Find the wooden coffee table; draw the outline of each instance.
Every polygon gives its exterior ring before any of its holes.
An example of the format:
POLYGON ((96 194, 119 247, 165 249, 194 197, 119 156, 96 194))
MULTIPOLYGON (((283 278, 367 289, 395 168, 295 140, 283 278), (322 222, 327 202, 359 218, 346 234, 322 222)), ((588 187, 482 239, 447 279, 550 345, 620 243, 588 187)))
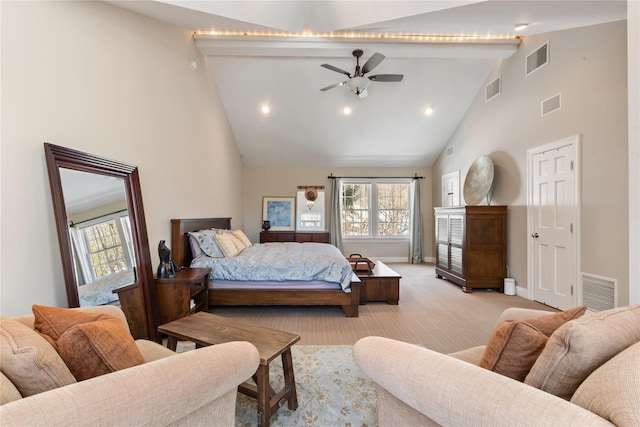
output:
POLYGON ((374 269, 371 271, 361 270, 355 271, 362 283, 360 294, 360 306, 372 301, 386 301, 388 304, 397 305, 399 301, 399 284, 401 275, 396 272, 382 262, 376 260, 374 269))
POLYGON ((168 336, 167 347, 175 351, 179 340, 184 340, 196 343, 196 347, 214 345, 234 341, 247 341, 251 343, 258 349, 260 356, 260 361, 258 369, 253 377, 256 385, 245 383, 238 387, 238 391, 246 395, 257 399, 258 407, 258 426, 269 426, 271 417, 279 407, 286 399, 289 409, 296 410, 298 405, 291 351, 291 346, 300 340, 299 335, 259 326, 204 312, 198 312, 194 314, 163 325, 158 328, 159 332, 168 336), (281 354, 284 376, 284 388, 277 393, 271 388, 269 380, 269 363, 281 354))

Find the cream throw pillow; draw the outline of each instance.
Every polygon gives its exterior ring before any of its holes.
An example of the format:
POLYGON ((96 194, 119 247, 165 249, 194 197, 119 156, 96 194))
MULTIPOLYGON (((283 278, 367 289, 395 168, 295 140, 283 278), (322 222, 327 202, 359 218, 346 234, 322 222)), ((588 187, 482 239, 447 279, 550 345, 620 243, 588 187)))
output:
POLYGON ((247 248, 252 246, 252 243, 243 231, 239 229, 236 229, 231 232, 243 245, 243 249, 247 248))
POLYGON ((34 330, 16 320, 5 318, 0 318, 0 347, 1 371, 14 385, 23 397, 26 397, 63 386, 75 383, 76 380, 56 350, 41 336, 34 330))
POLYGON ((591 374, 579 387, 571 398, 571 402, 580 406, 608 420, 616 426, 640 426, 640 399, 638 387, 640 383, 640 343, 636 343, 614 357, 591 374), (636 389, 636 393, 629 392, 636 389))
POLYGON ((534 364, 531 370, 525 379, 525 383, 565 399, 569 400, 581 383, 596 369, 626 348, 640 341, 640 305, 634 305, 586 315, 565 324, 559 328, 550 338, 545 348, 534 364))
POLYGON ((239 241, 230 233, 221 233, 215 235, 215 239, 221 249, 224 253, 226 257, 230 258, 234 257, 240 253, 242 249, 239 249, 239 241))

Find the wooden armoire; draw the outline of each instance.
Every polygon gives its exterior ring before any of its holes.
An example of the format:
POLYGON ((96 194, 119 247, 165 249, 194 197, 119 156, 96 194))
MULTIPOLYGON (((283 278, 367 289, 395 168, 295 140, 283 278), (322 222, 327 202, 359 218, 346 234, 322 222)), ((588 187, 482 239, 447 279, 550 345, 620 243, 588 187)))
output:
POLYGON ((507 206, 461 206, 459 207, 435 207, 436 256, 436 277, 447 279, 462 286, 463 291, 469 293, 475 288, 492 288, 503 292, 504 277, 507 277, 506 264, 507 234, 507 206))

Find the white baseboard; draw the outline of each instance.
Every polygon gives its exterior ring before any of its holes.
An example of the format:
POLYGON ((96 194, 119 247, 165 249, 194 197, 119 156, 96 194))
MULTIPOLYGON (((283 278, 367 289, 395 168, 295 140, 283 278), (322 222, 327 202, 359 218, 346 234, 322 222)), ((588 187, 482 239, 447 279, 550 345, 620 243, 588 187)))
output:
MULTIPOLYGON (((406 263, 411 261, 406 257, 371 257, 372 259, 387 263, 406 263)), ((435 258, 431 257, 425 257, 423 261, 426 263, 435 263, 435 258)))

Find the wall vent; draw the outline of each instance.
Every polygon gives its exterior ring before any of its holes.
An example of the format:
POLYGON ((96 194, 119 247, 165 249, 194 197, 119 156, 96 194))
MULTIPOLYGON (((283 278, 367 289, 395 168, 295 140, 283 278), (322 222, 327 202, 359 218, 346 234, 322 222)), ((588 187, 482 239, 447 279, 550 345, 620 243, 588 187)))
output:
POLYGON ((454 147, 452 146, 448 147, 447 146, 446 152, 446 156, 452 156, 454 153, 454 147))
POLYGON ((617 291, 617 279, 609 278, 590 274, 582 272, 581 275, 583 295, 583 303, 589 312, 597 312, 611 309, 616 307, 617 291))
POLYGON ((485 102, 487 102, 500 94, 501 94, 501 76, 498 76, 498 77, 489 83, 485 86, 485 102))
POLYGON ((559 93, 541 102, 541 115, 544 116, 561 108, 561 94, 559 93))
POLYGON ((549 43, 548 41, 526 57, 526 76, 528 76, 549 62, 549 43))

